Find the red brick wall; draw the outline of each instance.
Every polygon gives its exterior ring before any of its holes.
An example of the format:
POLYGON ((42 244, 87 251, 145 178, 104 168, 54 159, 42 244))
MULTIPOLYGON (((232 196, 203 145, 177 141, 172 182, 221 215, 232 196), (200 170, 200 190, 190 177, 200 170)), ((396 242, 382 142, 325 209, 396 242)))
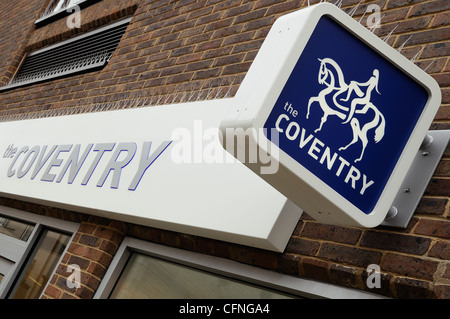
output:
MULTIPOLYGON (((81 11, 81 29, 68 29, 64 19, 38 29, 34 28, 34 20, 45 7, 42 1, 27 1, 13 7, 10 1, 0 5, 3 21, 0 27, 0 79, 4 82, 11 77, 24 52, 50 44, 126 16, 133 15, 132 22, 108 65, 101 71, 84 74, 0 93, 0 116, 88 105, 100 102, 123 101, 142 97, 165 96, 170 101, 182 97, 181 93, 215 89, 213 96, 222 97, 226 90, 218 91, 220 87, 231 88, 230 95, 235 93, 275 19, 281 15, 307 6, 308 0, 250 0, 122 1, 103 0, 81 11)), ((381 227, 369 229, 323 225, 305 215, 299 223, 284 253, 279 254, 196 237, 91 217, 83 217, 81 226, 62 263, 46 292, 47 298, 88 298, 92 297, 123 236, 132 236, 172 246, 218 256, 273 270, 399 298, 409 297, 450 298, 450 151, 447 150, 408 228, 404 230, 381 227), (75 259, 82 265, 83 279, 81 290, 71 290, 64 286, 65 267, 75 259), (378 264, 382 269, 381 289, 369 289, 366 284, 366 267, 370 264, 378 264)), ((434 77, 442 89, 442 104, 433 124, 432 129, 450 129, 450 20, 449 16, 450 2, 446 0, 389 0, 363 1, 353 18, 359 20, 369 4, 379 4, 382 16, 381 27, 374 32, 383 38, 396 26, 388 43, 397 48, 411 36, 401 53, 410 59, 418 54, 415 63, 434 77)), ((51 210, 59 219, 74 213, 60 213, 51 208, 38 208, 30 204, 1 199, 0 203, 32 211, 51 210)), ((350 11, 360 0, 343 0, 343 10, 350 11)))

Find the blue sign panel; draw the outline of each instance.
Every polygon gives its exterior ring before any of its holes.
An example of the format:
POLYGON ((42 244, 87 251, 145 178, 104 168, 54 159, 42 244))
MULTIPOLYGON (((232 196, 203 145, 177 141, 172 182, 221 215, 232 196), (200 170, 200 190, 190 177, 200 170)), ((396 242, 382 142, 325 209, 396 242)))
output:
POLYGON ((363 212, 369 214, 376 204, 428 100, 428 93, 424 88, 379 54, 329 17, 322 16, 306 45, 264 125, 267 130, 267 138, 271 141, 270 128, 275 128, 280 132, 277 144, 279 148, 363 212))

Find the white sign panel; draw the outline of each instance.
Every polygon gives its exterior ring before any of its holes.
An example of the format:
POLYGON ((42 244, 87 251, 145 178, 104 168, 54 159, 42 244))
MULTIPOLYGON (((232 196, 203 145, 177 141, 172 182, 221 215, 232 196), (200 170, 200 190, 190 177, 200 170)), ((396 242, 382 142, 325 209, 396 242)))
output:
POLYGON ((250 134, 247 146, 242 138, 241 149, 253 144, 280 164, 278 172, 271 174, 261 174, 257 163, 248 165, 314 218, 325 223, 375 227, 383 221, 440 105, 441 95, 438 85, 432 78, 395 50, 334 5, 323 3, 284 16, 276 21, 238 91, 229 114, 221 126, 223 132, 230 128, 264 133, 250 134))
POLYGON ((223 150, 218 137, 218 128, 231 100, 216 100, 184 104, 123 110, 0 123, 0 195, 154 227, 278 251, 282 251, 287 243, 302 211, 276 190, 223 150))

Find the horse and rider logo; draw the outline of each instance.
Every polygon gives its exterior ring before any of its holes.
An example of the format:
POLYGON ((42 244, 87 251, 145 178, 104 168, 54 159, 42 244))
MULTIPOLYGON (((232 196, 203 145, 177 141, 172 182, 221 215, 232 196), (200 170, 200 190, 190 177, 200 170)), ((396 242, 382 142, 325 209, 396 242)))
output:
POLYGON ((384 136, 386 122, 384 116, 372 102, 372 96, 374 93, 381 94, 378 90, 379 74, 379 69, 374 69, 371 77, 365 82, 350 81, 350 83, 346 83, 342 69, 337 62, 330 58, 319 59, 320 65, 318 76, 318 84, 327 86, 320 91, 318 95, 310 98, 308 102, 306 119, 309 119, 311 107, 316 101, 323 112, 319 126, 314 132, 316 133, 321 131, 329 116, 336 116, 342 120, 341 124, 345 125, 349 124, 352 130, 353 138, 347 145, 339 148, 339 151, 343 151, 359 141, 361 141, 362 149, 359 157, 354 162, 362 161, 366 147, 369 143, 369 131, 374 130, 373 142, 377 143, 381 141, 384 136), (362 117, 357 115, 368 115, 362 117))

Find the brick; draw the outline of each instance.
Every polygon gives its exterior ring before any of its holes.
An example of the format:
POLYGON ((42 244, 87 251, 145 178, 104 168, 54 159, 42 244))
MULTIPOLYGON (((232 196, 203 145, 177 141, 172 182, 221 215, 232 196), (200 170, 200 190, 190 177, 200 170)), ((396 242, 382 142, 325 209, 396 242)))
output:
POLYGON ((80 279, 80 283, 85 286, 95 291, 98 287, 100 284, 100 280, 91 275, 84 272, 81 272, 80 279))
POLYGON ((78 242, 81 244, 93 247, 98 247, 100 243, 101 240, 98 237, 82 234, 78 242))
POLYGON ((317 223, 305 223, 305 224, 301 233, 301 236, 311 238, 350 244, 356 244, 361 234, 361 230, 357 229, 323 224, 317 223))
POLYGON ((398 46, 405 42, 412 34, 413 36, 408 40, 408 45, 411 45, 429 43, 439 41, 443 39, 445 40, 449 39, 450 35, 450 27, 446 27, 442 28, 434 29, 418 32, 411 34, 405 34, 398 37, 396 41, 396 46, 398 46))
MULTIPOLYGON (((224 18, 220 19, 220 20, 209 23, 205 28, 204 32, 220 30, 230 26, 233 22, 234 18, 232 18, 222 19, 224 18)), ((241 27, 240 25, 239 27, 241 27)))
POLYGON ((69 288, 67 284, 67 278, 63 277, 58 277, 56 281, 55 286, 63 291, 73 293, 78 289, 74 287, 73 288, 69 288))
POLYGON ((428 254, 428 256, 438 258, 445 260, 450 260, 450 242, 445 241, 443 240, 439 240, 432 246, 428 254))
POLYGON ((446 238, 446 239, 450 238, 450 221, 441 220, 437 220, 421 219, 417 225, 414 231, 417 234, 425 235, 442 238, 446 238))
POLYGON ((250 11, 254 5, 254 3, 248 3, 246 4, 237 6, 230 9, 225 12, 224 17, 227 17, 238 16, 238 15, 246 13, 250 11))
POLYGON ((254 49, 259 49, 261 46, 263 42, 263 39, 256 39, 258 40, 253 40, 245 43, 237 44, 234 47, 232 51, 233 54, 236 53, 253 50, 254 49))
POLYGON ((98 247, 100 250, 104 251, 113 257, 116 252, 118 248, 118 245, 108 240, 101 240, 101 242, 98 247))
POLYGON ((219 75, 221 72, 221 68, 211 68, 211 69, 203 71, 199 71, 195 72, 193 79, 194 80, 202 79, 206 79, 211 77, 215 77, 219 75))
MULTIPOLYGON (((432 58, 442 56, 447 56, 450 51, 450 41, 446 41, 448 42, 442 42, 430 44, 426 45, 421 55, 420 54, 420 58, 432 58)), ((446 86, 450 86, 448 85, 443 85, 446 86)))
POLYGON ((243 25, 242 32, 244 32, 253 30, 257 30, 259 29, 267 26, 271 26, 273 23, 273 17, 269 16, 267 17, 266 17, 250 21, 249 21, 243 25))
POLYGON ((237 24, 260 18, 264 16, 267 10, 268 9, 265 8, 261 9, 237 16, 234 21, 234 24, 237 24))
POLYGON ((75 296, 72 295, 65 292, 64 292, 60 299, 80 299, 79 297, 75 296))
POLYGON ((449 10, 450 10, 450 2, 447 0, 436 0, 432 1, 428 1, 423 3, 417 4, 412 7, 410 11, 409 16, 410 17, 428 14, 438 12, 449 10))
POLYGON ((299 270, 301 259, 301 257, 297 255, 289 254, 281 254, 277 259, 277 266, 276 270, 280 272, 292 275, 299 275, 299 270))
POLYGON ((419 279, 432 280, 435 272, 438 266, 438 262, 422 258, 415 257, 391 253, 387 253, 380 266, 383 270, 395 273, 400 275, 419 279))
POLYGON ((257 9, 263 7, 270 6, 280 2, 282 2, 285 0, 258 0, 255 4, 254 8, 257 9))
POLYGON ((320 246, 320 244, 314 241, 309 240, 297 237, 292 237, 289 241, 285 250, 285 252, 291 253, 308 256, 315 256, 319 250, 320 246))
POLYGON ((446 11, 448 12, 443 12, 436 15, 435 16, 433 22, 431 23, 431 27, 438 27, 448 25, 450 24, 450 12, 446 11))
MULTIPOLYGON (((79 256, 71 255, 68 260, 68 264, 74 264, 79 266, 81 270, 82 269, 87 269, 90 263, 90 261, 82 256, 79 256)), ((66 269, 67 271, 67 268, 64 268, 64 273, 66 269)))
POLYGON ((212 40, 201 43, 196 45, 195 48, 195 52, 197 52, 214 49, 218 48, 222 45, 223 41, 223 39, 214 39, 216 40, 212 40))
POLYGON ((329 281, 329 265, 328 263, 321 260, 309 258, 303 258, 301 264, 301 268, 300 275, 310 278, 326 282, 329 281))
POLYGON ((416 299, 431 298, 432 296, 431 286, 429 282, 426 281, 399 277, 401 278, 395 278, 393 282, 394 288, 396 292, 396 297, 402 299, 416 299))
POLYGON ((250 67, 251 63, 252 62, 242 62, 244 63, 239 63, 225 66, 223 70, 222 75, 226 75, 240 73, 247 72, 250 67))
POLYGON ((185 46, 173 49, 170 55, 170 57, 177 57, 183 55, 188 54, 193 52, 195 47, 196 46, 192 45, 190 46, 185 46))
MULTIPOLYGON (((434 196, 441 196, 450 197, 450 179, 434 178, 432 178, 425 191, 425 195, 434 196)), ((450 97, 450 90, 448 90, 449 92, 449 99, 450 97)))
POLYGON ((450 286, 444 285, 435 285, 433 291, 436 297, 437 298, 442 299, 446 299, 446 300, 450 299, 450 286))
POLYGON ((290 0, 292 1, 287 1, 287 2, 274 5, 268 9, 267 14, 269 16, 273 16, 271 15, 278 14, 288 12, 299 8, 302 1, 300 0, 290 0))
POLYGON ((196 62, 200 60, 202 60, 203 52, 195 52, 197 53, 186 54, 177 58, 175 62, 175 64, 183 64, 188 63, 188 67, 194 62, 196 62))
POLYGON ((231 46, 227 46, 229 47, 223 47, 218 49, 206 51, 203 56, 204 59, 214 58, 227 55, 228 54, 232 51, 233 47, 231 46))
POLYGON ((344 266, 340 265, 331 265, 330 270, 330 282, 337 285, 346 287, 359 288, 360 282, 358 279, 361 275, 361 271, 353 267, 344 266))
POLYGON ((360 267, 366 267, 371 264, 379 264, 382 256, 381 252, 365 249, 358 248, 329 243, 324 243, 320 249, 318 256, 319 257, 339 263, 345 263, 354 265, 360 267))
POLYGON ((86 287, 82 286, 81 287, 75 290, 74 294, 80 298, 83 299, 92 299, 94 295, 94 291, 86 287))
POLYGON ((447 262, 446 269, 445 267, 445 271, 442 276, 442 277, 446 279, 450 279, 450 263, 447 262))
POLYGON ((362 237, 360 245, 362 246, 384 250, 389 250, 407 253, 411 254, 422 255, 426 253, 431 243, 431 239, 423 237, 415 236, 411 236, 393 233, 382 232, 378 231, 365 231, 362 237))
POLYGON ((193 72, 188 72, 190 73, 184 73, 171 76, 167 78, 166 84, 171 84, 183 82, 189 82, 193 75, 193 72))
POLYGON ((99 250, 91 248, 87 248, 89 249, 86 249, 83 255, 88 261, 94 261, 99 263, 105 266, 109 265, 112 259, 112 257, 108 254, 99 250))
POLYGON ((243 27, 242 25, 231 25, 233 26, 218 28, 212 35, 212 39, 216 39, 226 37, 233 35, 239 34, 241 31, 243 27))
POLYGON ((417 208, 415 213, 417 214, 436 215, 442 215, 445 213, 448 200, 443 198, 423 197, 420 201, 417 208))
POLYGON ((46 290, 45 291, 45 295, 54 299, 59 299, 59 297, 61 294, 61 290, 56 287, 52 285, 48 285, 46 290))
POLYGON ((213 65, 214 66, 221 66, 242 62, 246 53, 239 53, 241 54, 230 55, 216 59, 213 65))
POLYGON ((211 67, 213 61, 211 60, 202 60, 200 61, 188 64, 186 67, 185 72, 194 71, 205 69, 209 69, 207 68, 211 67))
POLYGON ((100 238, 109 240, 116 243, 120 243, 122 241, 123 237, 123 235, 119 232, 117 230, 103 227, 98 227, 95 232, 94 235, 99 237, 100 238))
POLYGON ((187 18, 187 19, 192 20, 196 20, 201 17, 207 15, 211 13, 213 9, 213 7, 207 7, 205 8, 191 12, 189 14, 187 18))

